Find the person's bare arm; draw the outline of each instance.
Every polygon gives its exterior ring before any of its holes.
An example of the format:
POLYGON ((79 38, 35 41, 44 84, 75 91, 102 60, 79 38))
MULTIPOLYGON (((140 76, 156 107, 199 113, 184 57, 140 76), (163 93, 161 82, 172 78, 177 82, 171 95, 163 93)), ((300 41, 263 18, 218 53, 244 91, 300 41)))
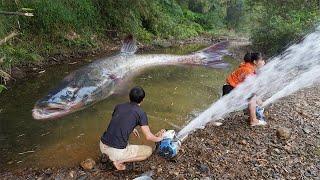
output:
POLYGON ((263 102, 261 98, 259 97, 257 97, 256 100, 258 106, 262 106, 263 104, 263 102))
POLYGON ((153 142, 158 142, 162 140, 163 139, 163 135, 162 134, 164 133, 160 133, 159 136, 155 136, 150 130, 149 126, 147 125, 143 126, 141 126, 142 133, 144 134, 146 139, 153 142))

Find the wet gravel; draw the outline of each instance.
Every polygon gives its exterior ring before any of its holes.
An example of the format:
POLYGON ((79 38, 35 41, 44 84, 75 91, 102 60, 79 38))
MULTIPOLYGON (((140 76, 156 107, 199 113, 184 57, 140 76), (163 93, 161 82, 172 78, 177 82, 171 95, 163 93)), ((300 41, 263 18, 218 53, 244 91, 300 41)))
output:
POLYGON ((293 95, 286 97, 266 108, 266 114, 268 125, 264 127, 253 127, 248 126, 246 118, 241 111, 234 113, 224 120, 222 126, 209 125, 204 129, 196 131, 185 140, 181 149, 178 155, 174 160, 168 161, 156 155, 154 155, 146 161, 133 164, 133 170, 121 172, 115 171, 110 163, 103 163, 97 158, 95 167, 91 170, 83 170, 79 167, 65 168, 33 169, 25 169, 12 172, 4 172, 0 173, 0 179, 117 179, 132 179, 139 176, 143 173, 149 171, 153 172, 152 179, 320 179, 320 98, 319 94, 320 90, 320 85, 299 91, 293 95), (285 138, 279 135, 279 131, 284 131, 285 138))

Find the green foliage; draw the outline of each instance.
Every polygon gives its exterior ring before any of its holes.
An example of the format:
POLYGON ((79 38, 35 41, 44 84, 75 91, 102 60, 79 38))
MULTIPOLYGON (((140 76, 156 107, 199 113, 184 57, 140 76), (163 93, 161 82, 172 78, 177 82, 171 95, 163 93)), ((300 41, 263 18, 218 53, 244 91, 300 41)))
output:
POLYGON ((188 7, 191 11, 199 13, 207 13, 212 9, 214 4, 213 1, 203 0, 189 0, 188 7))
POLYGON ((212 30, 221 29, 225 28, 224 19, 224 12, 222 7, 218 4, 216 4, 214 10, 212 7, 208 13, 197 13, 192 11, 188 9, 184 9, 185 17, 190 20, 193 21, 198 24, 205 30, 212 30))
POLYGON ((243 11, 243 7, 244 5, 242 0, 232 0, 234 1, 230 1, 228 6, 227 9, 227 13, 225 18, 227 26, 230 29, 237 30, 241 21, 241 20, 243 17, 244 12, 243 11))
POLYGON ((180 39, 198 35, 199 33, 203 31, 202 27, 197 23, 190 20, 185 16, 183 11, 179 4, 174 1, 170 0, 159 0, 155 1, 137 0, 124 0, 120 1, 112 0, 107 1, 97 1, 100 3, 98 5, 103 18, 106 23, 107 28, 111 30, 116 30, 125 34, 127 33, 131 33, 135 35, 140 39, 145 40, 150 40, 154 37, 165 38, 175 38, 180 39))
POLYGON ((149 42, 155 39, 181 39, 196 36, 202 33, 219 34, 227 35, 233 33, 252 32, 251 36, 255 48, 268 54, 273 54, 279 52, 289 43, 303 36, 307 30, 312 28, 319 19, 319 5, 317 0, 303 1, 296 0, 288 1, 266 0, 190 0, 77 0, 21 0, 17 1, 7 0, 2 0, 0 4, 0 10, 7 11, 32 11, 35 17, 13 16, 0 16, 0 38, 4 37, 14 30, 21 32, 18 39, 11 41, 9 45, 0 48, 0 55, 6 56, 6 63, 16 64, 33 62, 41 57, 36 54, 48 54, 65 49, 74 49, 79 50, 96 48, 101 41, 117 36, 122 37, 129 33, 133 34, 139 41, 149 42))
POLYGON ((34 9, 35 17, 31 18, 25 17, 20 17, 21 24, 21 28, 26 31, 34 33, 44 34, 51 35, 59 34, 73 30, 81 33, 82 29, 89 28, 93 30, 99 27, 99 23, 95 22, 99 21, 99 15, 97 14, 97 10, 93 4, 91 0, 45 0, 47 1, 39 0, 25 0, 18 4, 21 7, 28 7, 34 9))
POLYGON ((0 93, 3 93, 1 92, 7 88, 5 86, 0 84, 0 93))
POLYGON ((1 65, 1 67, 6 68, 12 67, 11 66, 19 63, 22 64, 27 64, 31 62, 35 62, 40 60, 43 58, 37 54, 32 52, 32 50, 29 50, 22 47, 17 47, 10 45, 4 45, 0 47, 0 57, 4 57, 4 61, 1 65))
POLYGON ((302 2, 298 0, 289 1, 279 1, 273 0, 269 1, 263 0, 256 0, 256 2, 251 5, 253 11, 257 14, 259 14, 259 17, 255 19, 252 30, 252 37, 254 48, 267 54, 268 55, 273 55, 281 52, 286 47, 293 42, 300 39, 314 28, 316 23, 320 21, 320 16, 319 5, 317 1, 306 1, 302 2))
POLYGON ((2 0, 0 4, 0 10, 6 11, 19 12, 31 11, 35 17, 13 16, 6 16, 0 15, 0 38, 4 37, 14 30, 21 34, 0 48, 0 57, 4 56, 6 65, 24 64, 33 63, 42 59, 40 55, 45 55, 60 52, 66 49, 75 50, 82 50, 96 48, 102 41, 116 36, 121 38, 129 33, 133 34, 139 41, 149 42, 155 39, 182 39, 197 36, 202 33, 209 32, 221 32, 226 27, 224 21, 226 10, 226 1, 210 0, 156 0, 152 1, 148 0, 42 0, 20 0, 16 1, 8 0, 2 0))

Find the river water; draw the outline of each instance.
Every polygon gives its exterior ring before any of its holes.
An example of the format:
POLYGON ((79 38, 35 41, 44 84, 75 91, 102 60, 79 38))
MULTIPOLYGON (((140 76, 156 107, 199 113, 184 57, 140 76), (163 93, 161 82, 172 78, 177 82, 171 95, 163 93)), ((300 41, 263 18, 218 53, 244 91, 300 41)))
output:
MULTIPOLYGON (((43 168, 47 167, 72 166, 89 157, 97 158, 99 154, 99 138, 107 126, 111 116, 113 109, 116 104, 128 101, 127 89, 121 94, 114 95, 81 111, 72 114, 57 120, 45 121, 38 121, 33 119, 31 115, 31 111, 36 101, 48 93, 48 91, 56 86, 66 75, 87 63, 77 63, 52 66, 42 73, 23 82, 17 84, 10 90, 6 91, 0 95, 0 171, 4 170, 31 167, 39 167, 43 168)), ((215 69, 196 66, 168 66, 152 68, 145 70, 138 75, 128 84, 128 88, 138 85, 143 87, 146 92, 146 97, 142 105, 149 118, 149 123, 152 131, 155 132, 163 128, 179 130, 206 108, 220 96, 220 92, 226 76, 237 63, 230 57, 223 58, 232 65, 227 69, 215 69)), ((201 44, 180 47, 156 50, 147 53, 186 54, 204 48, 201 44)), ((153 145, 140 138, 131 137, 129 142, 136 143, 153 145)), ((85 59, 80 62, 86 62, 85 59)))

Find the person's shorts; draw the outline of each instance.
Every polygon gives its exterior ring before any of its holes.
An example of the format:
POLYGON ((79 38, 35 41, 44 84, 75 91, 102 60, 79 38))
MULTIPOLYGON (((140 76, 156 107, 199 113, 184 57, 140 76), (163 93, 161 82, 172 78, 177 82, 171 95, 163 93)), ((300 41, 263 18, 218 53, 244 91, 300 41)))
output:
POLYGON ((101 152, 107 155, 111 161, 119 161, 128 159, 132 158, 141 157, 147 157, 151 156, 152 152, 152 148, 150 146, 142 145, 129 145, 124 149, 119 149, 107 146, 100 141, 100 148, 101 152))
POLYGON ((230 93, 234 88, 234 87, 228 84, 224 84, 226 85, 223 85, 222 90, 223 94, 221 95, 223 96, 230 93))

